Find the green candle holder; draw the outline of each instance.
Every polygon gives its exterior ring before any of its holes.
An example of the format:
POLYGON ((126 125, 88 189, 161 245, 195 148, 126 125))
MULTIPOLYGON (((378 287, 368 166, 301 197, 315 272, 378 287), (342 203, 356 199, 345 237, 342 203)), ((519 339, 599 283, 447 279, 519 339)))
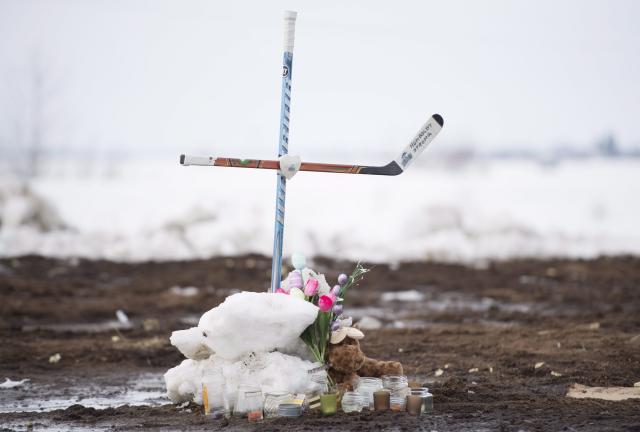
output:
POLYGON ((325 415, 333 415, 337 413, 337 405, 338 393, 327 393, 320 395, 321 412, 325 415))

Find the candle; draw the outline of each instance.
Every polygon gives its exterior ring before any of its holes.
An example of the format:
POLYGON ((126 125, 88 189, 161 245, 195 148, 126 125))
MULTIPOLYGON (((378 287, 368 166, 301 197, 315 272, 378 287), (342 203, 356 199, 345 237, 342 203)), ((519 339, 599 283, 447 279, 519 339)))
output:
POLYGON ((423 402, 422 397, 418 395, 408 395, 407 398, 406 409, 409 414, 417 416, 421 415, 423 402))
POLYGON ((390 409, 390 395, 389 391, 385 390, 379 390, 374 392, 373 396, 374 398, 374 411, 386 411, 390 409))
POLYGON ((337 410, 337 393, 328 393, 320 395, 321 410, 324 415, 332 415, 336 414, 337 410))
POLYGON ((429 389, 425 387, 419 388, 411 388, 411 395, 417 395, 421 397, 423 401, 422 412, 423 414, 427 412, 433 411, 433 394, 429 393, 429 389))
POLYGON ((248 420, 251 422, 257 422, 262 420, 263 418, 263 414, 262 410, 259 410, 255 411, 251 411, 247 413, 248 420))

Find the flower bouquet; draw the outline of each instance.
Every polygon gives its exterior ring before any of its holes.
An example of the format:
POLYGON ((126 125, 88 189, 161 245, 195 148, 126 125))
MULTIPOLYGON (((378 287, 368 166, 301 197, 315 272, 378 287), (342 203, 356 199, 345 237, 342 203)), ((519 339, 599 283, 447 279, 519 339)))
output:
MULTIPOLYGON (((300 337, 310 350, 317 362, 325 365, 327 349, 333 332, 339 332, 342 327, 351 327, 352 319, 343 317, 343 305, 346 294, 349 289, 360 281, 368 270, 358 263, 350 276, 342 274, 338 277, 337 284, 332 287, 327 283, 325 275, 317 273, 306 266, 306 260, 302 254, 293 254, 292 263, 295 269, 289 273, 277 292, 294 296, 310 302, 318 307, 319 311, 316 320, 304 330, 300 337)), ((330 387, 334 384, 329 380, 330 387)))

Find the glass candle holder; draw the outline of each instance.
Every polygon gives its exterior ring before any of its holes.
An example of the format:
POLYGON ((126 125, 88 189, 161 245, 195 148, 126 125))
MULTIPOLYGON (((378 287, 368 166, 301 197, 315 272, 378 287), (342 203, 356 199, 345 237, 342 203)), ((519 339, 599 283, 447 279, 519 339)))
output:
POLYGON ((329 391, 328 380, 328 375, 326 371, 323 367, 316 367, 308 371, 309 380, 306 391, 305 393, 309 396, 314 396, 326 393, 329 391))
POLYGON ((321 410, 324 415, 331 415, 336 414, 337 410, 337 393, 327 393, 320 396, 321 410))
POLYGON ((422 405, 422 413, 433 411, 434 406, 433 405, 433 395, 430 393, 428 388, 424 387, 418 388, 411 388, 411 395, 417 395, 421 397, 423 402, 422 405))
POLYGON ((264 406, 264 416, 267 418, 274 417, 278 417, 278 410, 279 406, 283 403, 291 400, 293 396, 291 393, 284 391, 275 391, 266 393, 265 397, 264 406))
POLYGON ((383 387, 388 389, 391 391, 402 388, 408 387, 408 380, 406 376, 402 375, 386 375, 382 377, 383 387))
POLYGON ((390 399, 390 407, 391 411, 399 412, 401 411, 405 411, 406 403, 406 396, 402 397, 395 396, 391 396, 390 399))
POLYGON ((262 393, 259 389, 258 391, 252 391, 245 393, 245 397, 246 409, 247 417, 250 422, 257 422, 263 420, 263 397, 262 393))
POLYGON ((235 417, 247 417, 249 412, 251 411, 255 412, 258 398, 256 397, 259 396, 259 409, 262 414, 262 393, 259 387, 248 385, 241 385, 238 389, 237 398, 235 402, 233 413, 235 417))
POLYGON ((387 389, 384 389, 373 392, 374 402, 374 411, 388 411, 390 408, 390 393, 387 389))
POLYGON ((363 404, 364 404, 362 396, 358 392, 348 391, 350 392, 345 392, 342 398, 341 405, 343 412, 347 413, 354 412, 361 412, 363 408, 363 404))
POLYGON ((406 401, 406 410, 410 415, 419 416, 422 414, 422 409, 423 401, 421 395, 408 395, 406 401))
POLYGON ((221 371, 219 370, 214 370, 203 374, 202 381, 202 398, 205 415, 211 415, 215 418, 221 418, 224 414, 224 399, 225 381, 221 371))
POLYGON ((374 392, 383 388, 382 381, 380 378, 366 377, 362 377, 358 379, 356 391, 367 401, 367 405, 370 410, 374 409, 374 405, 373 394, 374 392))

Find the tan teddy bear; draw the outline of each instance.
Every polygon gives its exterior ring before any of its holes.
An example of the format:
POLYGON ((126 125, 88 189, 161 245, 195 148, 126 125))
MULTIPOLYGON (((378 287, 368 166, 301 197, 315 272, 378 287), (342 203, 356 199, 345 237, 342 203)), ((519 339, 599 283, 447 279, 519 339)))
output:
POLYGON ((380 377, 384 375, 403 375, 403 368, 401 363, 394 361, 380 361, 369 358, 360 350, 359 339, 363 339, 364 335, 359 329, 351 327, 344 327, 332 333, 327 355, 327 359, 330 365, 329 374, 333 380, 341 390, 353 390, 355 378, 359 376, 366 377, 380 377))

